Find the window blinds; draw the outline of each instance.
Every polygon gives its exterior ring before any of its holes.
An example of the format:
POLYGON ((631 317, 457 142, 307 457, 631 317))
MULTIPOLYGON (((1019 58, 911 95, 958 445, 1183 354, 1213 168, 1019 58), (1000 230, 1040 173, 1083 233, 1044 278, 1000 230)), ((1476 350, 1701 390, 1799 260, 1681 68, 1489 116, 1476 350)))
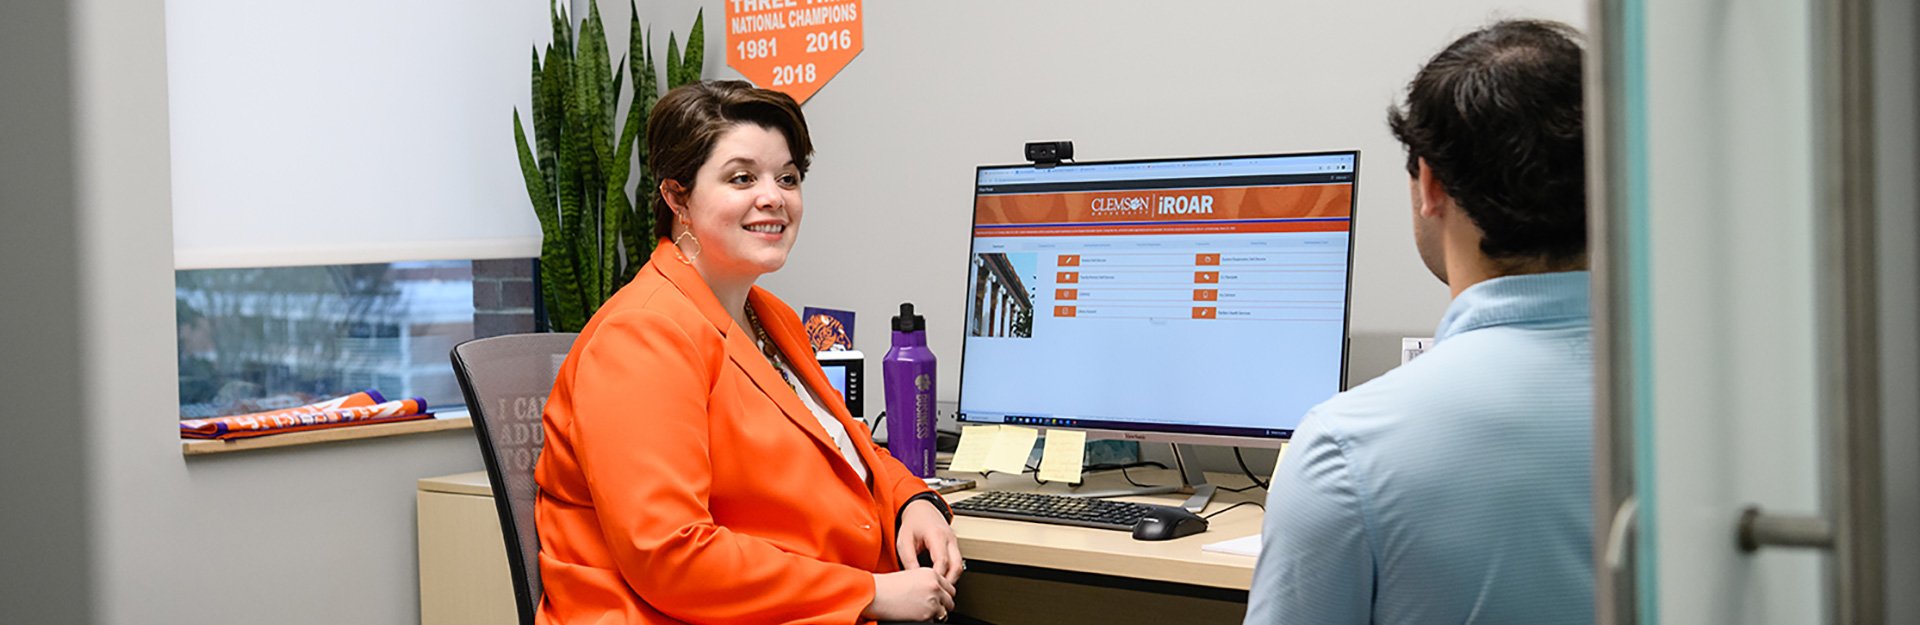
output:
POLYGON ((539 0, 258 0, 242 3, 219 0, 168 0, 166 7, 175 269, 255 267, 538 256, 540 230, 522 181, 511 132, 515 107, 530 126, 531 50, 551 40, 547 3, 539 0))

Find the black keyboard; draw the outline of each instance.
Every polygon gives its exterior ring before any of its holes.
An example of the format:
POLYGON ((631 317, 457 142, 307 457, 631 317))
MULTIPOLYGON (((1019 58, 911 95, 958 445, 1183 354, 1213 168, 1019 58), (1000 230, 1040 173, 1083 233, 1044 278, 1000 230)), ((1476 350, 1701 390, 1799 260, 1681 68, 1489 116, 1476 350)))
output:
POLYGON ((1099 499, 1032 493, 990 491, 951 504, 952 513, 959 515, 1018 520, 1116 530, 1131 531, 1136 522, 1156 506, 1145 504, 1099 499))

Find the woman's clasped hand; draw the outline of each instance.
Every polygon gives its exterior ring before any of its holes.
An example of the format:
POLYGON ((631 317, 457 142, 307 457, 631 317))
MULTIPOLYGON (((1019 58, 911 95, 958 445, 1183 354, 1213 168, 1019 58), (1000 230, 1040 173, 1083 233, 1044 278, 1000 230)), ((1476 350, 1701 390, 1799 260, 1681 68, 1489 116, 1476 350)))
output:
POLYGON ((938 508, 928 501, 920 500, 909 504, 902 512, 896 547, 903 571, 875 575, 875 599, 862 615, 877 620, 904 620, 909 621, 944 620, 954 605, 955 585, 964 567, 956 537, 950 524, 938 508), (933 566, 922 566, 918 556, 926 553, 933 566))

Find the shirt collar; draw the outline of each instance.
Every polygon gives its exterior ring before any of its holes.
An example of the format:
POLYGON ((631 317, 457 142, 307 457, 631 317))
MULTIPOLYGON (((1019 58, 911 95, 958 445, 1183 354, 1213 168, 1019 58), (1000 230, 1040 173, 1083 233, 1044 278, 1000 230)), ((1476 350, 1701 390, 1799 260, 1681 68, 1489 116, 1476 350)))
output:
POLYGON ((1589 271, 1572 271, 1499 277, 1481 282, 1468 288, 1452 301, 1435 332, 1436 343, 1465 332, 1494 326, 1555 321, 1585 320, 1589 318, 1589 271))

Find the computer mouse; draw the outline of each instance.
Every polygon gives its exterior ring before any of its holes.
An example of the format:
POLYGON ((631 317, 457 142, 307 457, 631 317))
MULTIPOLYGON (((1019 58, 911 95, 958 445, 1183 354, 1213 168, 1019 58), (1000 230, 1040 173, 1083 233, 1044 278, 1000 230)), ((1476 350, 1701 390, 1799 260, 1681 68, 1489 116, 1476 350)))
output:
POLYGON ((1174 539, 1200 533, 1207 529, 1209 523, 1206 519, 1183 508, 1175 506, 1156 506, 1134 524, 1132 535, 1135 540, 1153 541, 1174 539))

